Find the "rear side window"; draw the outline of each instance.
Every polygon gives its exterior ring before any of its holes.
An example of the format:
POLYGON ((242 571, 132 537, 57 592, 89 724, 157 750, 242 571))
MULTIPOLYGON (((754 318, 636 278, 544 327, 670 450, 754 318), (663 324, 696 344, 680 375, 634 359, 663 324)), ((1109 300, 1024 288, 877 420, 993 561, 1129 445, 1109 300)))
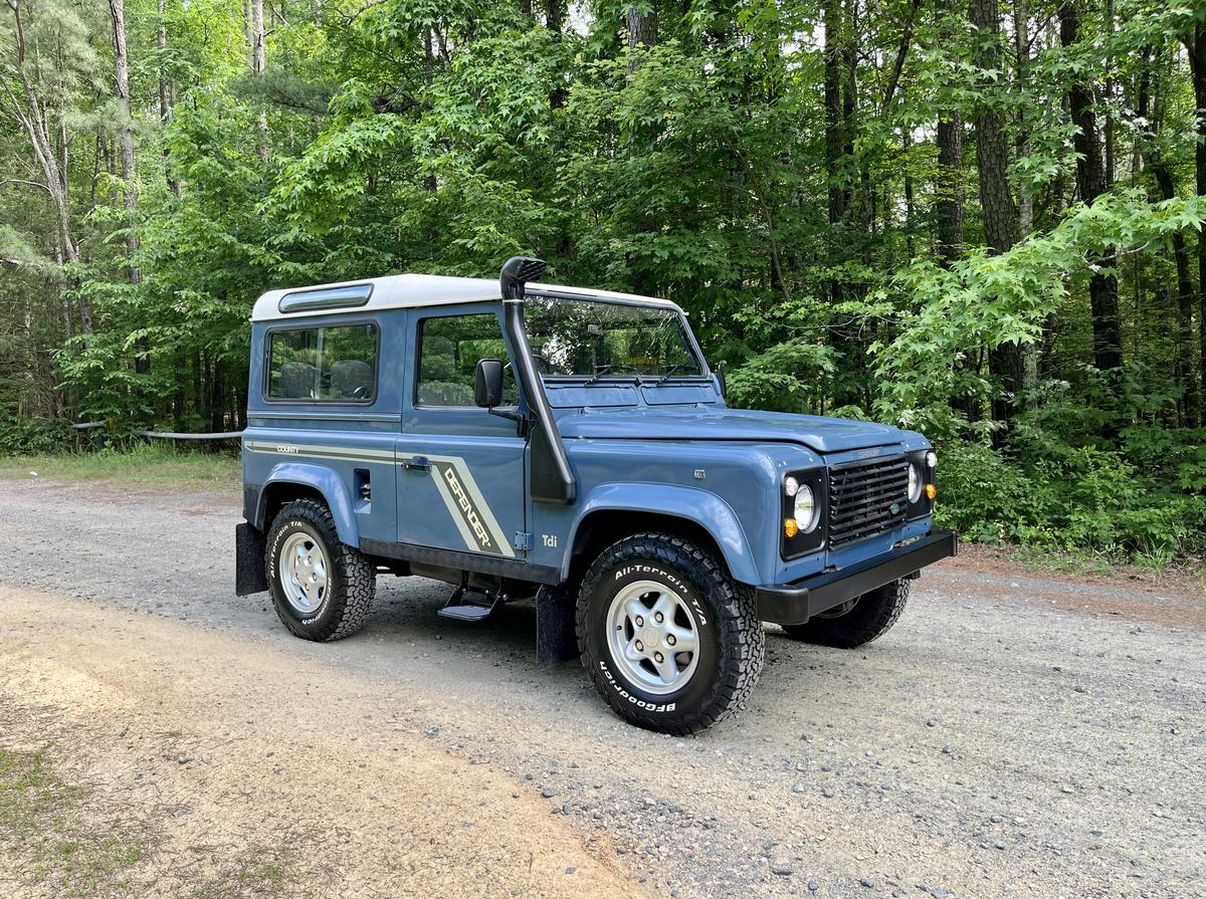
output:
POLYGON ((375 396, 377 368, 378 330, 375 324, 365 324, 273 331, 269 338, 269 360, 268 399, 321 402, 371 402, 375 396))
MULTIPOLYGON (((474 406, 474 381, 477 362, 483 358, 494 358, 509 361, 497 316, 491 312, 422 319, 419 325, 419 373, 416 396, 417 404, 425 406, 474 406)), ((517 405, 518 397, 512 371, 509 365, 505 371, 503 405, 517 405)))

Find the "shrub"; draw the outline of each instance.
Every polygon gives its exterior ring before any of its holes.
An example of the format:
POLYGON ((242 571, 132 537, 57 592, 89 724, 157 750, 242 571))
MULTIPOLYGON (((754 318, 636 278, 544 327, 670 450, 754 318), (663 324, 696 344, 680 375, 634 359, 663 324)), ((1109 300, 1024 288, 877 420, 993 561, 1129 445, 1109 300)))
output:
POLYGON ((75 445, 75 434, 69 423, 62 419, 10 418, 0 418, 0 455, 27 455, 59 452, 69 450, 75 445))
POLYGON ((982 444, 952 441, 940 448, 939 501, 936 508, 937 523, 959 530, 967 539, 984 542, 1007 542, 1064 549, 1090 549, 1121 559, 1143 558, 1166 563, 1177 557, 1200 554, 1206 547, 1206 496, 1172 489, 1126 458, 1123 452, 1092 447, 1060 447, 1058 452, 1036 460, 1018 460, 982 444))

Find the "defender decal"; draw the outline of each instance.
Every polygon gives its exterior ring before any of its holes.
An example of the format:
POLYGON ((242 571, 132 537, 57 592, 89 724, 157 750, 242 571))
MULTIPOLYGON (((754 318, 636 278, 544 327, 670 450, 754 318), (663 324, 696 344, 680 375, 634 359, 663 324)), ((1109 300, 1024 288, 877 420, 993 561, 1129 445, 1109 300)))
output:
POLYGON ((513 558, 515 554, 462 457, 430 455, 432 473, 437 490, 441 497, 469 550, 513 558))

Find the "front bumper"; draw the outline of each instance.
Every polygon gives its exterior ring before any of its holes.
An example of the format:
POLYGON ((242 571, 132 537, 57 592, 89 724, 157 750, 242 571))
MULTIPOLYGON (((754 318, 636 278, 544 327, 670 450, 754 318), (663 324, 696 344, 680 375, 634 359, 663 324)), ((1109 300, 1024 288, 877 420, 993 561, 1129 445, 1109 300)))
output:
POLYGON ((836 570, 823 572, 786 585, 763 585, 755 588, 758 615, 761 620, 782 624, 803 624, 812 617, 895 580, 918 576, 921 568, 958 553, 958 537, 954 532, 938 531, 893 550, 888 556, 880 556, 836 570))

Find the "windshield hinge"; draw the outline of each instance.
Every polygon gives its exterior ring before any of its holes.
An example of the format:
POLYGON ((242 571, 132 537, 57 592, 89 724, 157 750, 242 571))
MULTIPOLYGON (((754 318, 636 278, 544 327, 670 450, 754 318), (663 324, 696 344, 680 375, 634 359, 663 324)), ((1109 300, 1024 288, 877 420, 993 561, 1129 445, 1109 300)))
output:
POLYGON ((513 548, 520 551, 528 551, 531 547, 531 535, 529 532, 517 531, 514 536, 513 544, 513 548))

